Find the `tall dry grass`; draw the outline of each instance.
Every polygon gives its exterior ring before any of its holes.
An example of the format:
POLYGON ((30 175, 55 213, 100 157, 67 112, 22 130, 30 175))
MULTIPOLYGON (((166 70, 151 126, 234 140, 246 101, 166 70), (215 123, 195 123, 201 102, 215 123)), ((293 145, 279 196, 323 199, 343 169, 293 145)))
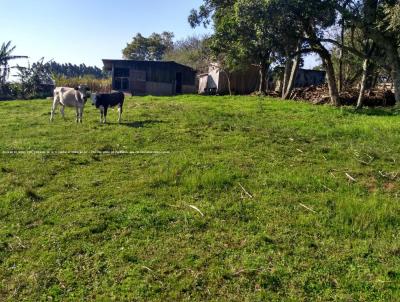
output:
POLYGON ((110 76, 110 78, 102 79, 98 79, 92 76, 77 77, 73 78, 69 78, 61 76, 57 76, 54 80, 55 80, 56 87, 76 87, 80 85, 87 85, 93 93, 94 92, 110 92, 112 88, 111 81, 112 81, 110 76))

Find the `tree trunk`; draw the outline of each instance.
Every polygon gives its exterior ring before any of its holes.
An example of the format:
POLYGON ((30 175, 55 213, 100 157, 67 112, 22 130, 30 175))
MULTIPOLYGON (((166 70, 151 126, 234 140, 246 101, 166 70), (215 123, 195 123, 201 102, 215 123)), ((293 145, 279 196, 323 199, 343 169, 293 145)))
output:
POLYGON ((285 98, 286 90, 287 92, 288 83, 290 76, 291 69, 292 65, 292 61, 288 56, 288 58, 285 64, 285 67, 283 81, 281 88, 281 92, 282 98, 285 98))
MULTIPOLYGON (((299 52, 294 59, 291 71, 290 76, 285 93, 283 98, 286 99, 290 98, 290 96, 294 88, 296 79, 300 64, 301 55, 299 52)), ((296 51, 300 52, 300 47, 299 45, 296 51)))
POLYGON ((260 66, 259 75, 260 73, 260 80, 259 93, 264 95, 266 87, 266 82, 267 68, 269 67, 268 64, 265 63, 261 63, 260 66))
MULTIPOLYGON (((344 51, 343 46, 340 50, 339 61, 339 88, 339 93, 343 91, 344 82, 343 65, 344 51)), ((343 14, 342 13, 341 23, 340 21, 341 27, 341 31, 340 35, 341 45, 344 46, 345 42, 345 18, 343 14)), ((343 8, 346 9, 348 4, 346 1, 343 8)))
POLYGON ((400 64, 396 63, 398 64, 393 63, 393 65, 397 65, 392 67, 392 74, 394 90, 395 97, 397 105, 400 105, 400 64))
POLYGON ((363 67, 363 71, 362 78, 360 86, 360 90, 358 99, 357 104, 357 109, 361 109, 363 106, 364 96, 369 76, 369 68, 370 62, 369 58, 368 58, 364 60, 363 67))
MULTIPOLYGON (((344 52, 343 48, 340 49, 339 62, 339 92, 342 92, 343 90, 344 75, 343 74, 343 64, 344 52)), ((341 38, 340 36, 341 41, 341 45, 344 45, 345 24, 344 19, 345 18, 342 18, 341 23, 341 38)))
POLYGON ((390 37, 385 37, 378 31, 373 31, 371 36, 375 43, 379 46, 385 49, 387 59, 390 65, 391 71, 391 75, 393 82, 393 88, 397 105, 400 105, 400 57, 398 49, 398 45, 396 45, 396 37, 388 38, 390 37))
POLYGON ((228 74, 227 77, 228 85, 229 95, 232 96, 231 82, 230 77, 228 74))
POLYGON ((385 46, 386 53, 388 58, 388 61, 392 63, 390 63, 391 71, 391 75, 393 83, 393 88, 397 105, 399 105, 400 103, 400 60, 398 51, 396 46, 392 44, 387 43, 385 46))
POLYGON ((374 75, 371 82, 371 88, 374 89, 377 85, 378 81, 379 73, 378 71, 375 71, 374 75))
POLYGON ((331 102, 334 106, 339 106, 340 104, 339 94, 337 88, 336 82, 335 73, 331 57, 328 51, 320 53, 321 59, 322 59, 324 68, 326 72, 327 80, 331 102))
POLYGON ((340 100, 338 91, 337 86, 335 72, 332 61, 331 55, 329 51, 321 42, 318 38, 315 31, 311 25, 305 30, 305 37, 310 37, 309 42, 310 46, 320 57, 322 61, 324 68, 326 72, 327 80, 331 102, 333 105, 338 106, 340 105, 340 100))
POLYGON ((222 70, 224 73, 227 79, 228 85, 228 87, 229 95, 232 96, 231 83, 230 75, 227 71, 222 69, 222 70))

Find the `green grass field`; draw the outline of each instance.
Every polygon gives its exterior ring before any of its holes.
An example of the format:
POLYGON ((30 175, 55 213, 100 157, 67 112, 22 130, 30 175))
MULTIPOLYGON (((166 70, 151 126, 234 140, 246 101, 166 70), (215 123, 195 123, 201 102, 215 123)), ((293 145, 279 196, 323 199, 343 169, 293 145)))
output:
POLYGON ((182 96, 167 98, 129 98, 126 103, 123 125, 117 125, 117 111, 109 111, 108 125, 99 125, 99 113, 90 105, 86 107, 83 125, 74 123, 74 110, 66 110, 66 122, 58 114, 53 124, 49 123, 50 100, 0 102, 0 266, 0 301, 89 301, 400 301, 400 113, 395 110, 365 110, 358 113, 349 108, 337 108, 253 97, 216 97, 182 96), (165 153, 152 154, 6 154, 9 150, 30 151, 156 151, 165 153))

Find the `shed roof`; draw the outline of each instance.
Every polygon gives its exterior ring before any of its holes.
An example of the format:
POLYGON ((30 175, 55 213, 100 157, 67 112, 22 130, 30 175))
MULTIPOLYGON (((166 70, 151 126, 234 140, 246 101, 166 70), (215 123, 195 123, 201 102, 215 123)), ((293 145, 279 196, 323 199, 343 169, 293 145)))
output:
MULTIPOLYGON (((299 68, 299 71, 306 73, 315 73, 324 74, 325 76, 326 72, 325 70, 321 70, 309 69, 299 68)), ((277 68, 277 69, 282 70, 284 70, 284 67, 280 66, 278 67, 277 68)))
POLYGON ((174 65, 186 68, 195 71, 194 69, 188 66, 181 64, 177 63, 174 61, 156 61, 136 60, 116 59, 103 59, 104 68, 109 71, 112 70, 112 65, 115 63, 146 63, 150 65, 174 65))

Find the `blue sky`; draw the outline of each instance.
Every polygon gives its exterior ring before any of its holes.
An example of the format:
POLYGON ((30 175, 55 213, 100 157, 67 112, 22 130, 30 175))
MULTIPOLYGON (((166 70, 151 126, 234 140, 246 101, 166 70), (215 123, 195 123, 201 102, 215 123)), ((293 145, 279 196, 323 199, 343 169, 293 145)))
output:
POLYGON ((175 33, 176 40, 194 34, 203 34, 208 31, 202 28, 192 29, 186 20, 192 8, 197 8, 203 0, 102 0, 0 0, 2 11, 0 21, 1 35, 0 33, 1 42, 11 40, 17 47, 15 54, 28 55, 31 61, 35 61, 43 57, 47 60, 53 59, 58 62, 84 63, 90 65, 102 66, 101 58, 121 58, 121 51, 137 32, 148 35, 154 32, 171 31, 175 33))
MULTIPOLYGON (((2 8, 0 23, 1 32, 0 37, 0 42, 11 40, 17 47, 15 54, 30 56, 30 62, 36 61, 42 57, 62 63, 68 62, 78 64, 94 65, 102 67, 102 58, 122 58, 121 51, 137 32, 147 36, 154 32, 173 31, 177 40, 195 34, 200 35, 210 31, 200 27, 193 30, 186 20, 192 8, 198 8, 203 1, 199 0, 77 0, 0 0, 2 8)), ((312 66, 314 60, 310 57, 306 62, 306 67, 312 66)), ((23 61, 18 63, 24 65, 23 61)))

